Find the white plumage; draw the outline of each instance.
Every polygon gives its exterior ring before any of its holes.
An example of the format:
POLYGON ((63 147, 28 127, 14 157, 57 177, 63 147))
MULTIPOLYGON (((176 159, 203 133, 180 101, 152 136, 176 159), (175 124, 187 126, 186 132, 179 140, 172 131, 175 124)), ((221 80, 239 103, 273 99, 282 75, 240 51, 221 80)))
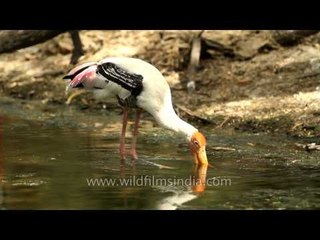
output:
MULTIPOLYGON (((135 107, 140 108, 150 113, 161 126, 184 135, 187 139, 189 143, 195 145, 194 149, 198 150, 202 152, 202 159, 197 160, 207 162, 205 151, 205 138, 197 129, 177 116, 172 105, 171 92, 170 88, 165 78, 157 68, 141 59, 125 57, 110 57, 97 62, 92 62, 80 65, 69 72, 65 78, 71 80, 66 90, 77 87, 83 87, 94 92, 94 96, 98 99, 113 97, 117 97, 126 112, 130 106, 125 103, 134 101, 135 107), (140 77, 142 80, 142 85, 140 90, 140 77)), ((127 112, 124 113, 124 128, 126 125, 126 116, 127 112)), ((124 146, 120 145, 120 153, 124 151, 124 146)), ((139 116, 137 113, 136 124, 138 124, 139 116)), ((134 149, 133 157, 137 157, 134 149)), ((121 142, 124 143, 124 138, 121 142)), ((193 149, 190 145, 191 151, 193 149)))

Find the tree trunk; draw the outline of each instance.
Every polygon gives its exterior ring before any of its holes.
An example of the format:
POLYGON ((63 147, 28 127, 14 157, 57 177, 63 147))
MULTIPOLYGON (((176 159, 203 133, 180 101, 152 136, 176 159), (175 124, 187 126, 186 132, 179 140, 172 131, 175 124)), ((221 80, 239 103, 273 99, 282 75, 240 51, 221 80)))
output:
POLYGON ((1 31, 0 32, 0 53, 12 52, 19 49, 24 48, 40 43, 44 42, 66 31, 48 30, 3 30, 1 31))
MULTIPOLYGON (((13 52, 13 51, 28 47, 47 41, 60 34, 67 31, 49 30, 4 30, 0 32, 0 54, 3 53, 13 52)), ((79 34, 79 31, 74 30, 69 32, 74 46, 70 62, 72 64, 76 64, 80 57, 84 55, 84 52, 79 34)))

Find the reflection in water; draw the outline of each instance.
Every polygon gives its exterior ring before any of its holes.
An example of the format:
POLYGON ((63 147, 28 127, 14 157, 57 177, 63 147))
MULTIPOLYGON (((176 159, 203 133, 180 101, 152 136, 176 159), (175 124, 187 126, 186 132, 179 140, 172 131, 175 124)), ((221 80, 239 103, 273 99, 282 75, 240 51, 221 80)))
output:
POLYGON ((199 193, 203 193, 205 190, 206 183, 207 169, 207 165, 195 165, 193 169, 193 173, 191 177, 191 185, 188 189, 184 191, 172 189, 170 190, 167 186, 167 191, 173 192, 175 194, 172 196, 170 196, 164 199, 159 203, 157 208, 160 210, 175 210, 179 207, 183 205, 185 203, 197 198, 199 193))
POLYGON ((206 165, 201 165, 199 166, 195 166, 193 175, 195 179, 196 180, 194 186, 193 184, 192 190, 197 193, 201 193, 205 191, 206 182, 207 170, 208 166, 206 165))
POLYGON ((186 191, 182 192, 175 192, 173 196, 168 197, 162 200, 158 205, 157 209, 162 210, 175 210, 183 204, 197 198, 197 196, 193 194, 189 191, 186 191))
MULTIPOLYGON (((172 147, 178 139, 161 130, 151 129, 152 133, 141 136, 138 146, 140 157, 135 163, 128 160, 119 163, 117 138, 118 132, 90 128, 66 127, 64 120, 60 126, 6 118, 0 125, 0 208, 11 209, 320 209, 320 185, 319 152, 308 153, 298 150, 293 146, 298 140, 284 136, 265 134, 228 134, 220 133, 208 134, 208 140, 219 146, 228 146, 235 147, 237 151, 208 151, 208 156, 215 165, 214 169, 203 166, 194 168, 183 149, 179 151, 172 147), (165 180, 165 184, 94 186, 88 186, 87 179, 106 179, 116 181, 133 179, 136 175, 136 179, 155 176, 155 180, 165 180), (189 180, 183 183, 170 184, 169 180, 189 180), (223 178, 232 179, 232 184, 223 184, 223 178)), ((96 118, 89 118, 87 126, 95 126, 96 118)))

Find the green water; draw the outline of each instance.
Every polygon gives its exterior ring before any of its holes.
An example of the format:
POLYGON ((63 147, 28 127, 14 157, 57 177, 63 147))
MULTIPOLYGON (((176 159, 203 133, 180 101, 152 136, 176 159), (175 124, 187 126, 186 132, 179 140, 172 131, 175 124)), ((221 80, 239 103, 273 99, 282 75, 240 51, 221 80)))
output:
POLYGON ((215 179, 215 186, 206 186, 196 192, 194 184, 169 184, 169 180, 190 179, 197 173, 184 140, 158 128, 142 124, 137 150, 140 158, 135 162, 129 158, 124 162, 120 162, 118 154, 118 146, 120 126, 113 124, 122 118, 116 115, 109 125, 107 121, 103 127, 93 127, 65 126, 61 124, 52 124, 9 117, 1 117, 0 138, 0 209, 7 209, 320 209, 320 152, 306 152, 295 148, 294 143, 305 143, 311 140, 276 135, 239 133, 231 131, 214 131, 207 127, 203 128, 209 143, 207 152, 209 161, 213 166, 207 169, 205 179, 215 179), (116 186, 88 186, 88 179, 112 179, 116 186), (121 186, 120 180, 131 180, 128 186, 121 186), (162 179, 163 184, 153 184, 151 179, 162 179), (215 149, 218 147, 227 147, 231 150, 215 149), (221 179, 228 179, 228 184, 223 184, 221 179), (173 168, 160 168, 159 164, 173 168))

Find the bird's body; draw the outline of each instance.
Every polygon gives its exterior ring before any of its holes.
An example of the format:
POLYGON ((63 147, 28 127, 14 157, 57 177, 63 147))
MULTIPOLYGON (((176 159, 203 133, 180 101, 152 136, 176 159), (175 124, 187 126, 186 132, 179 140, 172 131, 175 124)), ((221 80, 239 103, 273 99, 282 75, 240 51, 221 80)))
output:
MULTIPOLYGON (((133 108, 142 109, 150 113, 161 126, 181 134, 185 136, 190 143, 199 133, 197 129, 177 116, 172 106, 171 91, 167 81, 158 69, 152 65, 140 59, 125 57, 112 57, 103 59, 99 62, 90 62, 79 66, 70 71, 65 78, 71 80, 67 87, 67 91, 72 88, 83 87, 89 90, 93 90, 95 98, 100 99, 116 97, 119 103, 124 109, 123 129, 121 138, 120 153, 124 151, 124 137, 127 118, 127 108, 133 108)), ((201 133, 200 139, 195 140, 197 144, 202 143, 205 145, 205 139, 201 133)), ((137 111, 136 126, 134 132, 137 135, 139 116, 139 110, 137 111)), ((133 151, 136 158, 135 147, 135 138, 133 151)), ((205 156, 203 161, 207 163, 206 154, 205 156)), ((205 149, 201 150, 205 153, 205 149)))

